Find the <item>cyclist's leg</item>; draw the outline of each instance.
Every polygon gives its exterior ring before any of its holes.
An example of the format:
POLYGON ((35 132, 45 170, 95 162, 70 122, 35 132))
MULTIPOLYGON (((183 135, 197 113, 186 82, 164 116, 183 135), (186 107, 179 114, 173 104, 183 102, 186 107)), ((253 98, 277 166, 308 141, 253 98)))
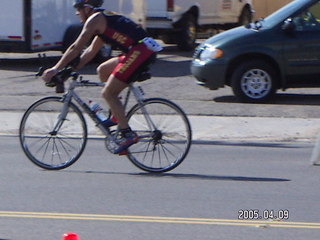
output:
POLYGON ((107 61, 98 67, 98 71, 101 81, 107 81, 106 85, 102 91, 102 95, 109 105, 112 113, 118 121, 118 125, 121 129, 125 129, 129 128, 128 122, 121 102, 118 97, 118 96, 123 89, 127 87, 131 79, 132 74, 154 53, 146 48, 145 44, 138 44, 130 49, 130 51, 126 54, 120 55, 119 57, 113 58, 107 61))
POLYGON ((119 147, 113 151, 116 154, 121 153, 133 144, 138 142, 138 137, 136 133, 131 131, 131 129, 128 124, 128 121, 126 117, 124 108, 121 102, 118 97, 119 93, 129 85, 125 83, 116 78, 114 75, 111 75, 108 80, 102 92, 103 97, 105 98, 113 114, 117 118, 119 129, 120 127, 121 138, 117 139, 117 142, 119 147))
POLYGON ((106 82, 111 74, 115 68, 119 63, 119 57, 116 57, 109 59, 98 66, 97 71, 98 74, 100 79, 102 82, 106 82))
MULTIPOLYGON (((114 69, 119 63, 119 57, 114 57, 110 59, 109 59, 101 64, 97 67, 97 73, 102 83, 103 82, 107 82, 107 81, 114 69)), ((110 115, 110 119, 108 119, 108 123, 104 123, 104 125, 108 126, 112 126, 117 125, 118 122, 116 118, 111 111, 111 108, 110 110, 111 114, 110 115)))
MULTIPOLYGON (((122 135, 121 139, 118 143, 120 148, 116 150, 115 153, 121 152, 129 147, 138 141, 138 135, 132 132, 128 124, 128 121, 126 117, 124 108, 118 96, 123 89, 127 87, 130 81, 133 74, 141 65, 145 63, 154 52, 150 50, 143 44, 138 44, 130 49, 130 51, 126 54, 118 57, 118 64, 114 68, 112 72, 109 76, 106 84, 102 91, 102 95, 108 103, 112 113, 118 121, 118 125, 120 129, 122 135)), ((115 65, 117 61, 113 60, 104 65, 105 69, 105 74, 110 74, 110 67, 115 65)))
POLYGON ((109 106, 114 117, 117 119, 119 128, 122 129, 129 128, 127 119, 125 115, 124 108, 118 96, 122 90, 126 88, 129 85, 119 80, 113 75, 111 75, 108 79, 108 80, 105 86, 102 91, 102 95, 103 97, 107 102, 109 106))

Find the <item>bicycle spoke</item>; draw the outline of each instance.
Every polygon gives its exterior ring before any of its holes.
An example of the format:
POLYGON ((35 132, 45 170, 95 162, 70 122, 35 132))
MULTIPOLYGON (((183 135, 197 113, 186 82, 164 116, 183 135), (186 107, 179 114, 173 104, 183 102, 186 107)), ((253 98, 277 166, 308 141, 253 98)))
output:
POLYGON ((83 151, 86 144, 87 136, 87 129, 85 121, 80 110, 72 103, 65 104, 60 97, 47 97, 36 102, 27 110, 22 119, 20 127, 20 140, 22 148, 30 160, 35 164, 45 169, 54 170, 62 169, 71 165, 79 158, 83 151))
POLYGON ((61 160, 58 162, 62 163, 62 159, 60 153, 56 144, 56 138, 53 138, 52 150, 51 154, 52 160, 52 164, 54 164, 54 161, 53 161, 56 154, 58 155, 58 159, 61 160))
POLYGON ((162 99, 148 99, 141 105, 138 104, 132 108, 128 115, 130 127, 139 134, 141 141, 135 146, 130 147, 130 151, 128 157, 135 165, 144 170, 152 172, 162 172, 171 170, 178 166, 183 161, 189 150, 191 143, 191 131, 189 122, 182 110, 170 101, 162 99), (141 144, 145 138, 149 140, 150 144, 141 144), (144 147, 144 154, 142 155, 138 154, 144 147), (154 127, 150 129, 150 122, 151 120, 154 127), (151 136, 151 139, 147 136, 151 136))
MULTIPOLYGON (((68 146, 73 148, 74 147, 67 142, 60 138, 57 138, 57 139, 65 153, 69 156, 69 159, 71 159, 71 155, 67 149, 64 145, 63 143, 67 144, 68 146)), ((76 150, 75 147, 74 150, 76 150)))
POLYGON ((164 154, 168 164, 170 164, 169 158, 165 150, 165 146, 162 146, 164 145, 160 143, 160 146, 162 150, 163 154, 164 154))
POLYGON ((143 162, 145 162, 147 155, 149 151, 149 148, 151 144, 151 142, 148 142, 148 145, 145 152, 144 153, 143 162))
MULTIPOLYGON (((45 151, 43 153, 42 159, 45 159, 45 156, 47 152, 49 145, 50 141, 50 137, 49 139, 47 139, 45 143, 42 145, 45 146, 45 151)), ((41 146, 37 149, 39 150, 35 152, 38 153, 39 153, 42 148, 40 148, 41 146)))

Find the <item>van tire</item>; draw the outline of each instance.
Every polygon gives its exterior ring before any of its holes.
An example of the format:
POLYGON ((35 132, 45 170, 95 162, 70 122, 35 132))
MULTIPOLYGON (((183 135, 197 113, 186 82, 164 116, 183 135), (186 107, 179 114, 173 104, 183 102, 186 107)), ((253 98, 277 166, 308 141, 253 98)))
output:
POLYGON ((252 13, 249 7, 244 7, 241 12, 240 17, 239 15, 239 20, 238 25, 241 26, 246 25, 252 22, 252 13))
POLYGON ((184 15, 181 20, 179 26, 180 30, 176 37, 178 37, 177 42, 178 48, 181 50, 189 51, 194 49, 196 40, 197 32, 197 26, 195 17, 191 14, 189 13, 185 15, 184 15))
POLYGON ((78 24, 74 24, 67 28, 67 29, 64 35, 63 40, 63 45, 62 52, 65 52, 68 48, 77 38, 80 34, 82 30, 83 26, 84 25, 78 24))
POLYGON ((239 20, 238 25, 241 26, 246 25, 252 22, 252 13, 249 7, 244 7, 242 11, 240 17, 239 15, 239 20))
POLYGON ((261 60, 251 60, 242 63, 234 69, 231 79, 231 85, 233 92, 236 97, 238 101, 246 103, 262 103, 266 102, 272 98, 275 93, 277 88, 276 73, 274 69, 270 64, 265 61, 261 60))

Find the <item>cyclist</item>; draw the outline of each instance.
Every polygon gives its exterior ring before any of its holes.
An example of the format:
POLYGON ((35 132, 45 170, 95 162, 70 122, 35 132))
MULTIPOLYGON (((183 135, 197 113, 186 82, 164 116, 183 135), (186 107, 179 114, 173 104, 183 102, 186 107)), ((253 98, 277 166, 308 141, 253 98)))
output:
POLYGON ((81 54, 80 60, 75 69, 79 69, 89 62, 98 52, 105 42, 122 50, 123 54, 117 57, 111 58, 98 66, 97 71, 101 81, 106 82, 106 84, 102 91, 102 96, 107 102, 115 119, 117 119, 117 123, 110 119, 107 124, 108 127, 118 124, 121 133, 121 137, 118 143, 120 147, 114 151, 115 154, 121 153, 133 144, 138 142, 138 135, 130 128, 121 102, 118 97, 121 91, 127 87, 135 73, 145 65, 155 58, 156 53, 162 49, 158 43, 148 36, 145 30, 128 18, 121 15, 104 13, 102 8, 103 0, 75 0, 73 5, 76 10, 76 15, 80 16, 80 21, 84 24, 83 29, 76 41, 69 47, 54 67, 48 69, 44 72, 42 77, 45 82, 49 82, 53 76, 75 59, 81 54), (83 51, 86 45, 92 39, 91 45, 83 51))

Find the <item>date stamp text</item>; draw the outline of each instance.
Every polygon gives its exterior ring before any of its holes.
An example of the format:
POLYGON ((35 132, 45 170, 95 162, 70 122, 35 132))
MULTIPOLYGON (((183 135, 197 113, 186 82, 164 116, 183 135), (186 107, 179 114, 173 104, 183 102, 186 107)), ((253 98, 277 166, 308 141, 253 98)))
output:
POLYGON ((270 210, 266 209, 262 211, 257 209, 240 209, 238 212, 238 219, 241 220, 288 220, 289 218, 289 210, 285 209, 277 210, 270 210))

